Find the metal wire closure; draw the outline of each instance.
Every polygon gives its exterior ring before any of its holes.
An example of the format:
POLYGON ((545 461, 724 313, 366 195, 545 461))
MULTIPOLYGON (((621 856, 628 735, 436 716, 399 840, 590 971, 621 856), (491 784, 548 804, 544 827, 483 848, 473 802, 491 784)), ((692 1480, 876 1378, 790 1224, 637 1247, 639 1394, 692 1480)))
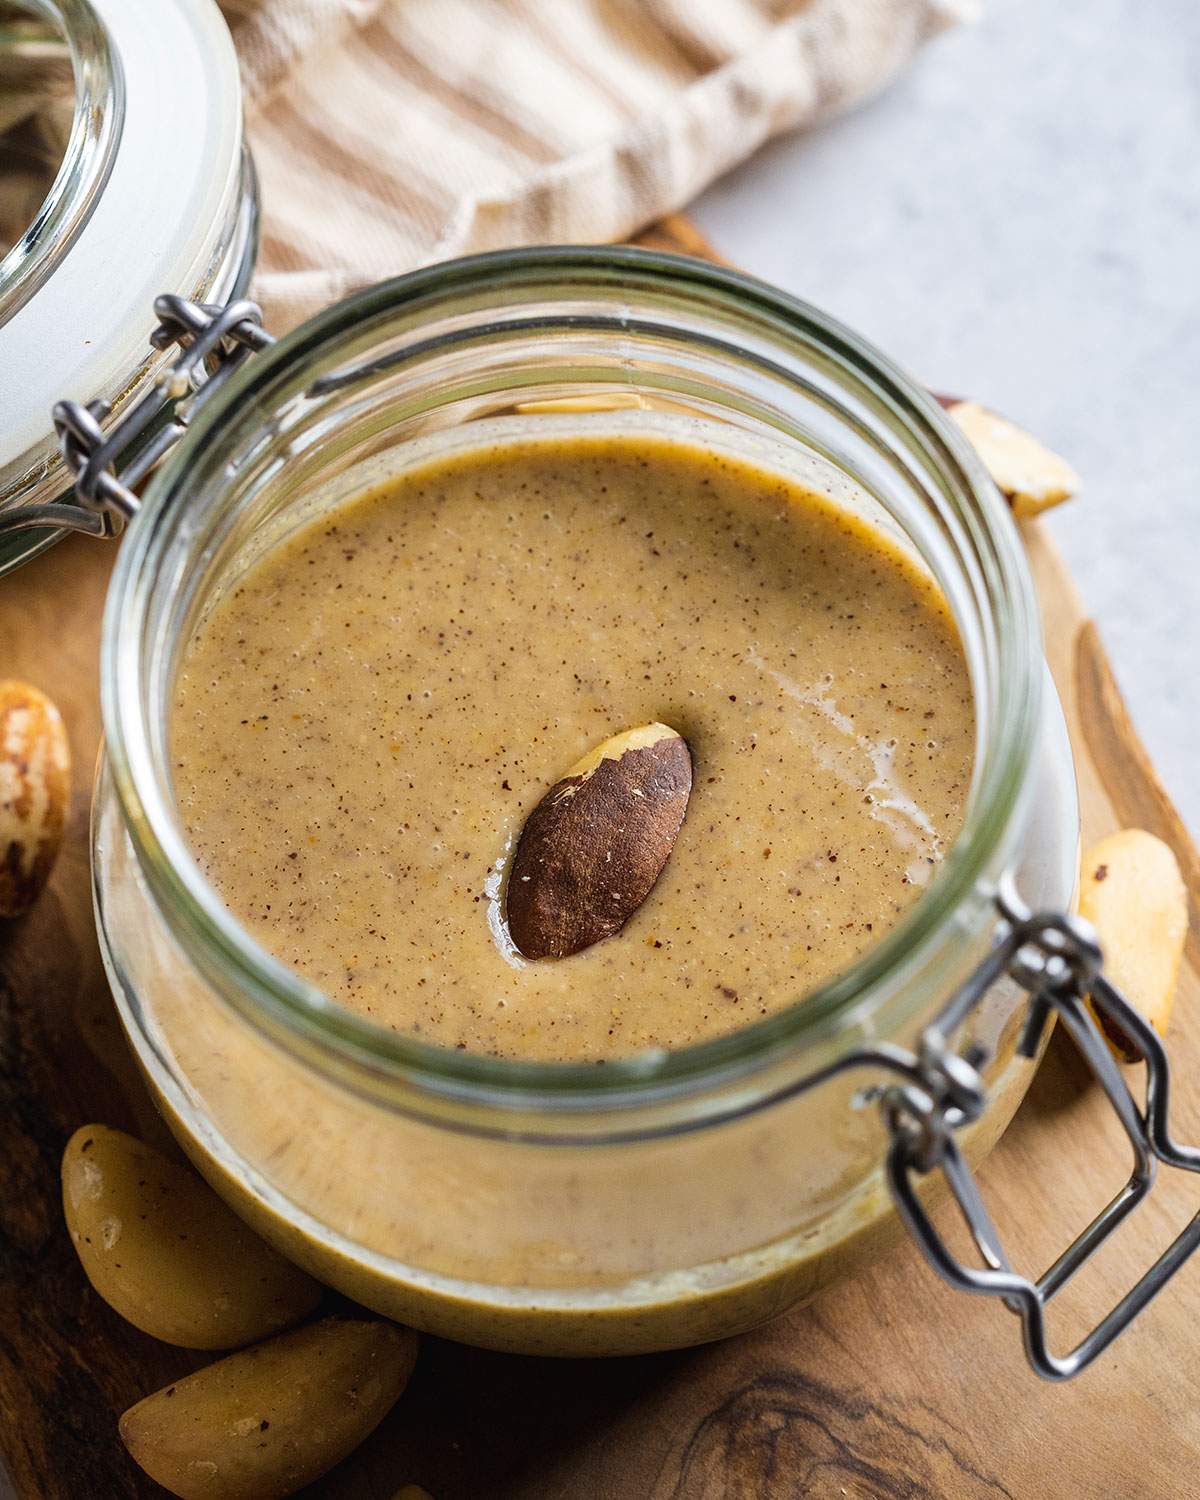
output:
MULTIPOLYGON (((996 1297, 1021 1318, 1026 1354, 1036 1372, 1048 1380, 1068 1379, 1087 1367, 1142 1310, 1200 1243, 1200 1213, 1193 1219, 1142 1278, 1071 1352, 1060 1358, 1049 1351, 1044 1323, 1047 1304, 1149 1192, 1158 1163, 1200 1172, 1200 1150, 1176 1145, 1168 1131, 1169 1067, 1160 1038, 1103 974, 1101 953, 1089 924, 1073 916, 1029 913, 1006 880, 997 898, 1004 925, 996 946, 922 1034, 917 1055, 906 1054, 897 1070, 906 1079, 879 1092, 883 1117, 891 1137, 885 1170, 896 1208, 931 1265, 950 1285, 967 1292, 996 1297), (1134 1166, 1128 1183, 1036 1282, 1013 1272, 973 1176, 958 1148, 955 1132, 980 1117, 987 1099, 979 1069, 987 1057, 981 1048, 954 1053, 949 1040, 995 982, 1008 974, 1031 996, 1017 1050, 1032 1059, 1053 1013, 1063 1021, 1112 1104, 1133 1149, 1134 1166), (915 1188, 919 1178, 941 1170, 984 1263, 979 1268, 961 1264, 935 1229, 915 1188), (1146 1068, 1145 1109, 1138 1108, 1084 1000, 1089 996, 1096 1011, 1119 1027, 1140 1051, 1146 1068)), ((876 1051, 871 1061, 896 1066, 876 1051)))
POLYGON ((154 309, 159 322, 149 341, 157 350, 179 345, 179 356, 158 373, 152 386, 106 435, 101 427, 111 411, 107 402, 58 402, 52 414, 65 464, 75 477, 75 504, 63 502, 17 509, 0 517, 0 533, 38 527, 70 530, 103 537, 117 536, 139 506, 135 488, 183 434, 195 413, 232 375, 250 354, 274 342, 263 327, 260 307, 244 299, 224 305, 201 304, 168 293, 155 299, 154 309))

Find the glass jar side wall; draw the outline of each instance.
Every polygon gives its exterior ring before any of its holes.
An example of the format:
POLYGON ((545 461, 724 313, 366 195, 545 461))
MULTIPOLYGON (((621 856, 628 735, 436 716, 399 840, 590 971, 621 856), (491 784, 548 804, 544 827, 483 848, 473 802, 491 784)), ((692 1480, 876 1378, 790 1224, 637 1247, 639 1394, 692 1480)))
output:
MULTIPOLYGON (((486 273, 433 309, 416 293, 379 292, 301 330, 229 390, 223 422, 207 411, 186 451, 171 461, 125 546, 106 624, 105 697, 113 769, 99 796, 95 849, 98 908, 110 971, 135 1049, 174 1127, 202 1169, 271 1239, 352 1296, 418 1325, 487 1345, 561 1353, 629 1352, 734 1333, 818 1289, 895 1231, 880 1179, 884 1134, 857 1074, 805 1091, 805 1077, 868 1039, 907 1043, 989 944, 992 884, 1019 848, 1026 900, 1059 905, 1071 898, 1077 834, 1069 751, 1055 719, 1032 720, 1041 670, 1019 587, 997 562, 987 509, 932 427, 905 445, 905 387, 857 385, 838 363, 836 335, 818 329, 806 353, 729 297, 686 298, 669 261, 640 289, 607 276, 580 288, 544 275, 545 257, 508 258, 539 273, 526 286, 486 273), (434 443, 469 441, 498 424, 562 421, 660 424, 759 449, 764 463, 806 468, 810 482, 903 536, 940 582, 960 623, 979 707, 980 754, 968 830, 910 922, 824 991, 718 1044, 591 1069, 511 1064, 438 1051, 350 1019, 254 948, 199 880, 173 820, 164 729, 179 649, 201 614, 258 555, 297 524, 434 443)), ((998 992, 974 1021, 994 1053, 988 1081, 997 1097, 973 1142, 981 1152, 1003 1128, 1033 1069, 1012 1059, 1019 996, 998 992)))
MULTIPOLYGON (((643 1141, 558 1147, 487 1139, 413 1119, 315 1072, 229 1009, 191 969, 149 897, 106 773, 98 788, 94 854, 101 939, 123 1022, 163 1114, 202 1173, 260 1232, 321 1279, 379 1311, 438 1334, 505 1350, 576 1355, 642 1352, 729 1336, 810 1297, 891 1245, 899 1232, 879 1170, 886 1141, 876 1108, 860 1096, 878 1077, 860 1071, 720 1126, 643 1141)), ((1046 740, 1031 842, 1019 873, 1021 888, 1041 907, 1070 900, 1074 799, 1070 754, 1060 717, 1046 740)), ((977 1160, 995 1143, 1022 1097, 1036 1066, 1012 1055, 1020 996, 998 994, 986 1023, 1002 1040, 988 1079, 993 1102, 966 1142, 967 1155, 977 1160)))

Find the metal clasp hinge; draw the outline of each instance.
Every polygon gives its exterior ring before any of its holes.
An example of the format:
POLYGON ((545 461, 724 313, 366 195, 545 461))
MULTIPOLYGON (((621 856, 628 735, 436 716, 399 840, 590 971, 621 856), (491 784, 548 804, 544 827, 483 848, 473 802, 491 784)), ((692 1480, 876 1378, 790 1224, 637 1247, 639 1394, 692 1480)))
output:
POLYGON ((153 308, 159 321, 149 341, 159 351, 178 345, 179 355, 158 372, 151 387, 106 435, 101 426, 112 410, 107 402, 61 401, 54 406, 53 421, 66 466, 75 478, 75 503, 64 502, 20 508, 0 517, 0 532, 40 527, 70 530, 102 537, 116 536, 138 508, 137 486, 184 433, 195 415, 251 354, 275 342, 262 326, 262 310, 252 301, 240 300, 225 305, 201 304, 171 293, 157 297, 153 308))
POLYGON ((1146 1306, 1200 1243, 1199 1213, 1143 1277, 1070 1353, 1059 1358, 1048 1349, 1045 1325, 1046 1306, 1152 1188, 1158 1161, 1188 1171, 1200 1171, 1200 1151, 1175 1144, 1168 1130, 1169 1065, 1159 1036, 1105 977, 1096 937, 1086 921, 1061 914, 1032 914, 1023 907, 1008 881, 997 898, 1004 924, 997 944, 922 1035, 917 1055, 906 1057, 905 1082, 886 1087, 879 1093, 883 1117, 891 1138, 885 1170, 896 1208, 931 1265, 951 1285, 966 1292, 996 1297, 1021 1318, 1026 1354, 1036 1373, 1052 1381, 1070 1378, 1088 1366, 1146 1306), (1027 1058, 1035 1056, 1052 1014, 1060 1017, 1107 1096, 1132 1146, 1135 1166, 1126 1185, 1036 1282, 1013 1271, 973 1176, 959 1148, 955 1133, 981 1116, 987 1099, 979 1068, 986 1059, 982 1049, 953 1052, 948 1040, 998 980, 1007 975, 1030 994, 1018 1051, 1027 1058), (919 1178, 941 1171, 983 1260, 982 1267, 965 1265, 952 1253, 930 1219, 916 1189, 919 1178), (1088 997, 1097 1011, 1131 1038, 1146 1066, 1145 1108, 1138 1107, 1085 1003, 1088 997))

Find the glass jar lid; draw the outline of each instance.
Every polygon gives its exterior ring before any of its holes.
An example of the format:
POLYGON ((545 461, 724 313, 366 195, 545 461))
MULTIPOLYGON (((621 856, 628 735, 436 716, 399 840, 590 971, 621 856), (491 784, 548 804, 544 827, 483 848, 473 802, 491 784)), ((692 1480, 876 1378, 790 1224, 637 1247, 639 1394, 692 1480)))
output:
MULTIPOLYGON (((71 483, 53 432, 51 409, 61 398, 104 403, 114 421, 148 390, 165 356, 146 347, 154 295, 164 287, 177 288, 199 301, 224 301, 243 290, 254 259, 256 220, 253 178, 243 147, 240 86, 233 43, 214 0, 11 0, 0 13, 0 66, 61 97, 67 58, 75 87, 62 163, 33 219, 0 260, 0 372, 6 418, 0 436, 0 522, 21 507, 69 500, 71 483)), ((44 547, 59 534, 49 529, 6 532, 0 524, 0 574, 44 547)))

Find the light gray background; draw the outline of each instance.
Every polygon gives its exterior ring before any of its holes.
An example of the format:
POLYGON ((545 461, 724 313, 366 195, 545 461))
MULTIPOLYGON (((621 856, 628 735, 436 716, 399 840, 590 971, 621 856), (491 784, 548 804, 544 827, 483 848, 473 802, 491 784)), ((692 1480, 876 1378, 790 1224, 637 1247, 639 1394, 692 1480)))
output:
POLYGON ((1051 524, 1103 634, 1138 727, 1191 829, 1200 832, 1200 693, 1197 682, 1200 551, 1200 0, 986 0, 984 20, 936 39, 886 95, 816 132, 777 142, 702 197, 693 217, 734 262, 838 315, 936 388, 974 396, 1028 426, 1066 456, 1085 478, 1084 497, 1054 513, 1051 524))

